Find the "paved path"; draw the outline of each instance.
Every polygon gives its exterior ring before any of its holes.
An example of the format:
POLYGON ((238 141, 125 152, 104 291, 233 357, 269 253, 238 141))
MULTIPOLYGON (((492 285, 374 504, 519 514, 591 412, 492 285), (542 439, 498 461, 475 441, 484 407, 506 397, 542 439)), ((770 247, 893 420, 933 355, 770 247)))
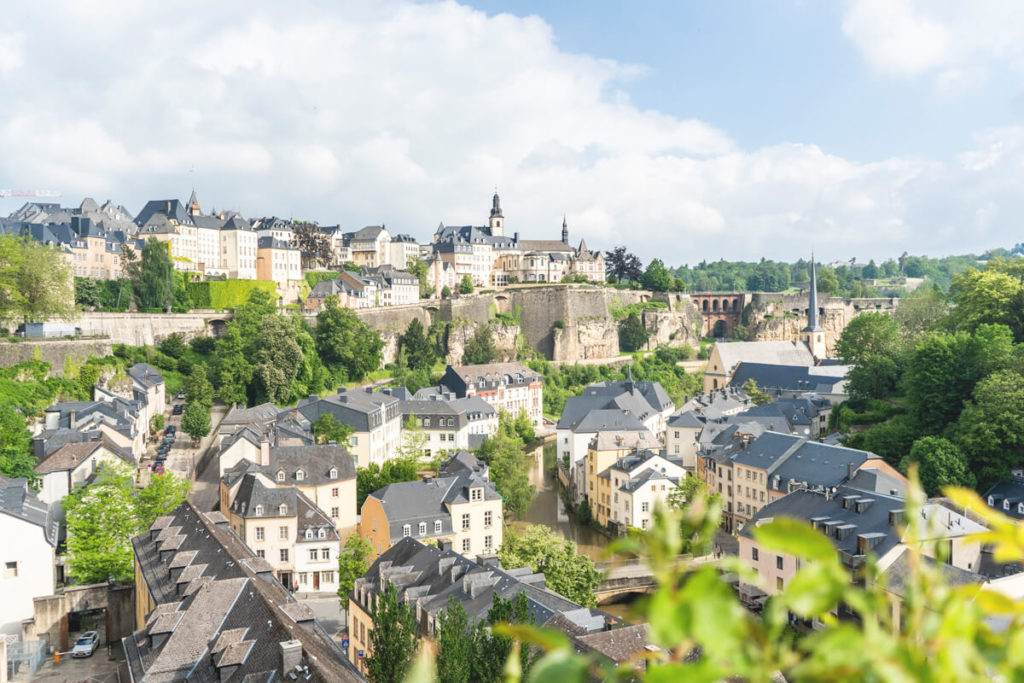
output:
MULTIPOLYGON (((208 459, 206 466, 203 471, 195 473, 192 483, 192 490, 189 495, 189 499, 200 511, 209 511, 215 509, 219 502, 219 464, 216 456, 208 459)), ((203 439, 199 447, 193 450, 190 456, 193 463, 198 462, 201 454, 211 448, 221 422, 230 408, 224 405, 216 404, 211 411, 211 433, 203 439)), ((186 434, 185 439, 191 440, 186 434)))

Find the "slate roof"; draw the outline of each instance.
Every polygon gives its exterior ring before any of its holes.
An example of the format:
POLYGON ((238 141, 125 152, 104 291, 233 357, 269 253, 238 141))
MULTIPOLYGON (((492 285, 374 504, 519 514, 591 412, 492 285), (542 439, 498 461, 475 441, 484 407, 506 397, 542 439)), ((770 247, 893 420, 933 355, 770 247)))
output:
POLYGON ((0 475, 0 514, 5 514, 37 526, 41 529, 45 540, 50 545, 56 547, 59 535, 59 523, 53 516, 48 505, 39 500, 37 493, 28 487, 28 480, 24 478, 11 479, 0 475))
POLYGON ((269 402, 249 408, 242 406, 236 406, 230 409, 222 421, 219 431, 224 432, 224 427, 243 425, 253 426, 262 425, 276 417, 281 412, 281 408, 270 402, 269 402))
POLYGON ((324 445, 290 446, 281 446, 271 447, 269 451, 269 466, 263 469, 269 473, 273 472, 275 477, 278 470, 284 470, 286 474, 286 481, 303 486, 317 486, 332 482, 348 480, 357 477, 353 457, 344 446, 335 444, 324 445), (301 480, 296 479, 296 472, 301 469, 305 477, 301 480), (329 475, 332 468, 337 470, 338 477, 332 479, 329 475))
POLYGON ((626 480, 621 486, 619 490, 629 493, 633 493, 640 489, 649 482, 654 481, 663 480, 672 484, 673 486, 678 484, 678 477, 671 477, 664 473, 653 469, 646 469, 639 474, 626 480))
POLYGON ((295 409, 312 423, 323 414, 331 414, 340 422, 350 425, 358 432, 368 432, 389 420, 400 417, 400 400, 381 391, 347 390, 340 388, 339 393, 325 398, 311 397, 299 401, 295 409))
POLYGON ((864 463, 878 457, 868 452, 809 441, 799 436, 766 432, 732 457, 735 464, 762 469, 767 472, 768 478, 766 483, 771 490, 787 492, 791 482, 810 487, 831 487, 843 482, 864 463))
POLYGON ((1019 512, 1018 505, 1024 501, 1024 482, 1017 480, 996 483, 988 490, 983 497, 987 505, 990 498, 992 499, 991 508, 1014 519, 1024 519, 1024 513, 1019 512), (1009 501, 1009 510, 1003 507, 1004 501, 1009 501))
POLYGON ((830 394, 844 392, 846 370, 849 366, 828 366, 829 371, 839 367, 842 371, 834 374, 818 372, 819 367, 745 362, 741 362, 735 371, 730 381, 730 385, 739 387, 752 378, 760 389, 768 391, 774 390, 812 392, 830 394))
POLYGON ((480 381, 495 385, 488 388, 494 388, 499 384, 505 386, 523 386, 542 381, 542 376, 520 363, 512 362, 454 366, 449 365, 441 383, 460 395, 465 389, 450 381, 456 377, 466 385, 475 384, 477 392, 487 387, 480 386, 480 381))
POLYGON ((632 413, 619 409, 591 410, 573 426, 573 431, 579 433, 591 433, 609 430, 614 431, 639 431, 645 429, 643 423, 632 413))
POLYGON ((693 411, 685 411, 687 412, 678 413, 672 416, 667 422, 667 426, 671 428, 702 428, 706 423, 697 416, 693 411))
POLYGON ((58 448, 36 464, 34 469, 37 473, 42 474, 64 470, 73 470, 97 451, 102 448, 107 450, 127 463, 133 463, 131 457, 115 446, 104 440, 96 440, 86 442, 68 443, 58 448))
POLYGON ((159 370, 145 363, 137 363, 127 370, 128 375, 146 389, 156 386, 164 382, 162 374, 159 370))
POLYGON ((715 347, 722 362, 723 367, 727 372, 735 368, 740 362, 751 363, 763 363, 800 366, 814 366, 815 362, 812 354, 805 344, 799 342, 783 341, 760 341, 758 342, 716 342, 715 347))
POLYGON ((176 199, 169 200, 150 200, 136 216, 135 223, 141 227, 151 224, 157 224, 166 223, 166 219, 171 219, 176 221, 181 225, 193 225, 191 218, 182 202, 176 199))
POLYGON ((858 553, 858 536, 870 535, 871 551, 880 557, 900 542, 900 537, 895 527, 890 524, 890 511, 902 513, 905 504, 902 498, 895 497, 842 485, 829 498, 822 492, 799 489, 762 507, 743 527, 739 532, 741 536, 753 538, 752 530, 763 520, 785 517, 817 524, 836 548, 851 557, 864 553, 858 553), (870 501, 860 512, 851 504, 844 508, 844 500, 870 501))
POLYGON ((530 612, 536 624, 560 625, 569 622, 574 634, 601 632, 610 615, 595 609, 583 607, 545 588, 543 575, 533 573, 529 568, 505 570, 496 562, 478 563, 461 556, 448 549, 426 546, 411 538, 403 538, 379 556, 363 577, 357 580, 353 596, 357 603, 366 605, 371 595, 379 594, 384 583, 390 580, 398 589, 400 599, 411 600, 425 616, 419 627, 425 635, 427 622, 433 620, 447 605, 450 597, 454 597, 462 606, 471 624, 484 619, 496 595, 509 600, 521 592, 525 594, 530 612))
POLYGON ((289 242, 276 238, 271 235, 265 235, 258 238, 257 249, 276 249, 298 251, 289 242))
POLYGON ((158 607, 148 616, 145 628, 122 640, 132 680, 159 683, 175 681, 217 681, 222 673, 227 681, 286 681, 289 671, 282 670, 281 644, 297 640, 301 650, 299 680, 330 681, 356 681, 363 680, 327 633, 275 578, 270 564, 255 555, 234 532, 220 513, 201 513, 185 502, 170 515, 158 519, 149 530, 131 540, 144 583, 158 607), (237 671, 221 668, 238 665, 237 671))
MULTIPOLYGON (((906 597, 906 590, 909 577, 914 570, 911 565, 910 553, 905 549, 881 574, 878 578, 878 582, 889 592, 902 597, 906 597)), ((988 579, 984 576, 946 563, 938 563, 931 557, 923 556, 924 562, 939 570, 945 584, 952 587, 976 584, 980 587, 988 579)))
POLYGON ((522 251, 554 252, 557 253, 573 253, 574 249, 570 245, 559 240, 519 240, 517 244, 522 251))

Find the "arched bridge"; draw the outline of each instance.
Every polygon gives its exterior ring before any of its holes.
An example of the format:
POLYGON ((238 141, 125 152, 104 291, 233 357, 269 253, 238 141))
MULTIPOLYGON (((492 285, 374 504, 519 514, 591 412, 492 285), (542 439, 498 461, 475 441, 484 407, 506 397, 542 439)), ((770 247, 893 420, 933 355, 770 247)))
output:
POLYGON ((743 310, 746 303, 746 295, 742 293, 722 293, 705 292, 701 293, 691 293, 690 297, 700 312, 703 320, 701 332, 703 336, 726 337, 731 336, 736 326, 740 323, 743 310))
MULTIPOLYGON (((595 563, 595 567, 604 573, 604 578, 595 592, 598 604, 606 604, 623 595, 633 593, 652 593, 657 586, 653 572, 643 559, 631 560, 595 563)), ((695 557, 688 555, 681 555, 676 558, 677 568, 685 569, 713 561, 715 557, 711 555, 695 557)))

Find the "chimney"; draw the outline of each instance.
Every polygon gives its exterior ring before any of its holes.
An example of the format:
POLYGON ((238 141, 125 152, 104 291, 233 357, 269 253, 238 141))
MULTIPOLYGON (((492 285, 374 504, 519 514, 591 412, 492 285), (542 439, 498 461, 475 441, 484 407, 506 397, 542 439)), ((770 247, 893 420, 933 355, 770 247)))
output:
POLYGON ((302 645, 300 640, 291 640, 280 642, 281 658, 281 671, 282 675, 294 668, 300 666, 303 653, 302 645))
POLYGON ((76 425, 76 411, 72 409, 69 413, 69 428, 74 429, 76 425))
POLYGON ((851 462, 847 462, 846 466, 847 472, 847 480, 848 480, 852 479, 854 470, 853 463, 851 462))
POLYGON ((452 541, 448 539, 442 539, 438 541, 438 547, 442 552, 447 551, 452 551, 452 541))
POLYGON ((166 210, 168 214, 170 214, 172 210, 172 204, 171 200, 167 200, 166 203, 166 210))
POLYGON ((260 466, 269 466, 269 440, 263 439, 260 443, 260 466))

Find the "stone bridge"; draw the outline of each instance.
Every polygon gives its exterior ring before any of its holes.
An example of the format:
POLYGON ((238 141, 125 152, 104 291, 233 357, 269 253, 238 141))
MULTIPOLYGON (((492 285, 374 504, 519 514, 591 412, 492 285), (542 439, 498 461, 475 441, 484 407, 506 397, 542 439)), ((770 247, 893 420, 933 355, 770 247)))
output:
POLYGON ((731 292, 704 292, 702 293, 691 293, 690 297, 700 313, 702 320, 701 335, 707 337, 731 337, 736 327, 740 323, 747 297, 745 293, 731 292))
MULTIPOLYGON (((642 559, 595 563, 595 567, 600 571, 605 572, 603 580, 595 592, 598 604, 606 604, 623 595, 653 592, 657 585, 653 572, 642 559)), ((695 557, 688 555, 681 555, 676 558, 676 566, 683 570, 712 561, 716 558, 712 555, 695 557)))

